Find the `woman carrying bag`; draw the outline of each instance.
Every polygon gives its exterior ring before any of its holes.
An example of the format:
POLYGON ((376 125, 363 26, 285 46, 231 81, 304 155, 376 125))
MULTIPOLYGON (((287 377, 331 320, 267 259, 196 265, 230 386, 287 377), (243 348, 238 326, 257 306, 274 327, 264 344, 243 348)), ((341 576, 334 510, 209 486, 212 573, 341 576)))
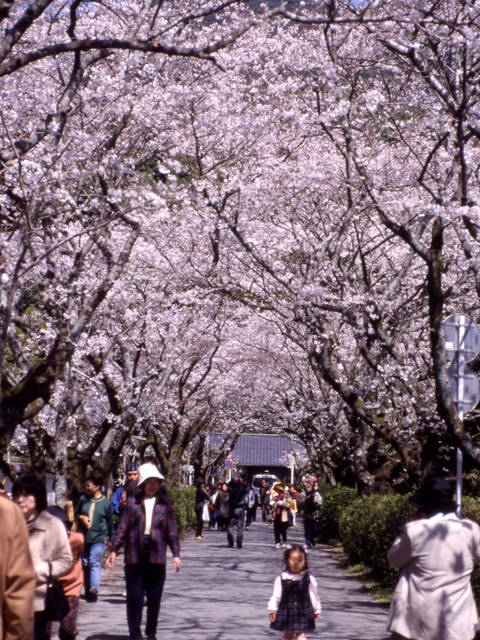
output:
POLYGON ((36 576, 36 585, 34 601, 34 640, 43 640, 48 619, 45 610, 45 602, 49 578, 57 578, 67 572, 72 564, 72 554, 66 530, 61 520, 47 512, 47 495, 44 483, 33 474, 27 474, 16 480, 12 487, 13 500, 17 503, 25 518, 29 535, 29 546, 36 576))

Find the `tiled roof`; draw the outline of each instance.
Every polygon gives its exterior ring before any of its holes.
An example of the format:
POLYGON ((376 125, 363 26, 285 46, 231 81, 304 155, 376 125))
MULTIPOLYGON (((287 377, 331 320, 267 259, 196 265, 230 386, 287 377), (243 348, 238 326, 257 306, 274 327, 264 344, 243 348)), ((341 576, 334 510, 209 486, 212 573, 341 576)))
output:
POLYGON ((292 450, 290 439, 286 436, 265 434, 241 434, 236 444, 233 452, 233 456, 235 463, 241 466, 260 466, 269 467, 282 466, 289 467, 288 455, 292 450))

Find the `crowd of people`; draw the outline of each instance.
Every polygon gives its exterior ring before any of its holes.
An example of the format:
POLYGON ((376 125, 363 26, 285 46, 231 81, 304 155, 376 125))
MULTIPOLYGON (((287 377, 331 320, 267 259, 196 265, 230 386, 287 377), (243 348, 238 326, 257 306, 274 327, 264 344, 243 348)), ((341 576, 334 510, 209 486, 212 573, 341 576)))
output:
MULTIPOLYGON (((160 471, 152 461, 130 466, 116 508, 105 495, 101 477, 93 473, 86 478, 85 492, 78 501, 75 512, 48 505, 45 483, 32 473, 16 478, 11 490, 12 498, 0 495, 0 640, 51 640, 54 628, 60 640, 74 640, 78 632, 77 618, 82 588, 87 602, 95 601, 99 595, 102 565, 113 569, 119 549, 124 548, 127 624, 131 640, 142 640, 142 615, 146 611, 145 632, 147 640, 156 640, 157 626, 166 573, 167 547, 171 549, 174 571, 181 570, 180 543, 171 500, 160 471), (59 618, 50 613, 47 594, 55 580, 59 581, 65 597, 66 609, 59 618), (113 525, 115 508, 119 517, 116 530, 113 525)), ((391 546, 387 556, 390 564, 401 572, 391 605, 388 627, 394 640, 473 640, 480 624, 470 581, 475 564, 480 561, 480 528, 474 521, 457 517, 451 484, 440 478, 426 478, 411 500, 415 515, 391 546)), ((298 491, 292 484, 266 481, 256 490, 241 473, 234 473, 231 480, 209 488, 201 479, 196 484, 194 509, 197 515, 195 539, 202 540, 204 526, 225 532, 228 547, 243 547, 243 532, 256 522, 256 512, 260 508, 263 521, 272 525, 275 548, 284 547, 284 571, 275 579, 267 608, 271 628, 283 632, 284 640, 305 640, 322 613, 317 583, 308 566, 308 549, 315 545, 318 535, 318 515, 323 501, 314 479, 307 479, 303 491, 298 491), (305 545, 288 545, 288 531, 302 509, 305 545)))
POLYGON ((303 517, 305 536, 305 544, 307 548, 315 545, 318 532, 318 516, 323 501, 319 491, 316 479, 306 480, 304 491, 297 489, 293 483, 275 482, 271 484, 264 478, 258 488, 246 482, 245 477, 242 473, 236 471, 228 483, 223 481, 208 486, 203 479, 196 480, 195 504, 196 524, 195 539, 203 540, 204 528, 212 529, 216 528, 227 533, 227 542, 230 547, 236 546, 241 548, 243 543, 243 531, 248 530, 257 521, 257 510, 261 512, 262 521, 273 524, 274 543, 277 548, 286 547, 288 536, 288 529, 296 524, 297 515, 301 507, 303 517))
POLYGON ((133 464, 128 471, 135 471, 134 477, 127 475, 126 497, 119 492, 117 529, 114 529, 114 514, 112 502, 104 493, 102 476, 93 472, 86 478, 84 494, 80 495, 75 511, 69 502, 64 509, 54 505, 48 507, 45 482, 34 474, 26 473, 17 478, 11 488, 11 500, 4 491, 0 497, 0 640, 51 640, 54 628, 60 640, 74 640, 78 633, 77 620, 82 589, 87 602, 95 602, 99 596, 102 567, 113 567, 119 547, 124 546, 127 622, 131 640, 142 640, 141 623, 146 598, 146 640, 155 640, 161 600, 166 572, 165 568, 167 547, 172 550, 174 570, 180 571, 180 541, 173 513, 173 507, 161 473, 152 462, 148 461, 138 467, 133 464), (57 581, 65 605, 62 614, 50 610, 48 592, 57 581))

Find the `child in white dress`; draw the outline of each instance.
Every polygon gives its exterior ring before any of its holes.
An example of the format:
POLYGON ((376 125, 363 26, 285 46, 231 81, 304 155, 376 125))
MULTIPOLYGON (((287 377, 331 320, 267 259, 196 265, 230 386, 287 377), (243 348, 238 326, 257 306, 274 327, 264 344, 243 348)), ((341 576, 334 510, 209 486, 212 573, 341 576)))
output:
POLYGON ((321 611, 321 604, 318 592, 318 584, 315 578, 308 573, 307 554, 305 548, 298 545, 294 545, 286 548, 284 556, 285 570, 274 580, 273 592, 268 604, 268 609, 271 626, 274 630, 284 631, 283 640, 307 640, 306 632, 315 629, 315 621, 319 619, 321 611))

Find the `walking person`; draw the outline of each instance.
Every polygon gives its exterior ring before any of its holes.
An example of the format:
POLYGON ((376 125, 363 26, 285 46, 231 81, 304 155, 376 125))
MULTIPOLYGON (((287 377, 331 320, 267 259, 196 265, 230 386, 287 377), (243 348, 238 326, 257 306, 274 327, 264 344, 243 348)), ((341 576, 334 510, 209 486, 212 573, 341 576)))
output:
POLYGON ((220 487, 220 491, 218 492, 216 501, 217 517, 217 521, 218 529, 224 532, 227 530, 229 511, 229 498, 228 487, 227 483, 223 482, 220 487))
POLYGON ((59 519, 47 512, 47 494, 45 484, 33 474, 26 474, 17 479, 12 486, 12 497, 24 515, 29 535, 29 548, 36 576, 36 585, 33 605, 34 617, 34 640, 43 640, 47 623, 47 618, 45 610, 45 601, 49 577, 58 578, 70 569, 72 562, 72 554, 65 527, 59 519))
POLYGON ((387 554, 389 563, 400 570, 400 576, 392 600, 388 628, 400 640, 407 638, 413 640, 472 640, 476 635, 478 617, 470 580, 474 566, 480 559, 480 529, 478 524, 468 519, 457 518, 452 488, 443 478, 431 477, 426 479, 410 501, 417 511, 416 519, 407 523, 402 533, 394 542, 387 554))
POLYGON ((313 482, 307 481, 305 484, 305 489, 303 509, 305 546, 310 547, 315 545, 318 528, 318 513, 323 501, 322 497, 316 488, 313 482))
POLYGON ((106 543, 113 537, 113 514, 111 501, 102 493, 103 478, 98 472, 93 472, 86 478, 85 489, 85 494, 80 497, 76 511, 79 524, 79 531, 85 535, 85 545, 82 560, 84 572, 84 590, 87 601, 93 602, 97 600, 100 588, 102 561, 106 543))
POLYGON ((29 549, 29 538, 24 516, 18 506, 4 495, 0 495, 0 520, 1 524, 0 547, 0 638, 7 640, 31 640, 33 636, 33 604, 36 582, 35 573, 29 549))
POLYGON ((281 548, 282 542, 285 547, 287 540, 287 530, 291 523, 291 514, 290 510, 291 504, 291 499, 289 494, 283 484, 277 484, 272 487, 271 496, 270 495, 273 512, 273 522, 274 536, 276 548, 281 548))
POLYGON ((292 522, 292 526, 295 527, 296 525, 296 519, 298 511, 298 507, 297 503, 298 493, 292 485, 290 485, 289 490, 291 500, 290 507, 291 518, 292 522))
POLYGON ((218 524, 217 500, 221 485, 219 482, 217 486, 213 484, 210 488, 209 495, 209 510, 210 518, 208 526, 208 529, 214 529, 218 524))
POLYGON ((179 537, 168 492, 163 482, 164 478, 155 465, 150 462, 139 466, 138 492, 135 497, 127 499, 127 510, 123 514, 111 545, 111 551, 106 562, 107 567, 113 568, 117 552, 121 546, 125 545, 125 568, 127 617, 130 639, 141 640, 141 627, 144 593, 147 598, 147 614, 145 632, 148 640, 155 640, 161 601, 166 573, 166 549, 168 545, 173 555, 173 565, 176 572, 181 568, 179 537))
POLYGON ((208 519, 209 521, 210 514, 208 507, 210 501, 210 497, 205 488, 205 482, 200 479, 196 479, 195 506, 196 523, 195 538, 197 540, 203 540, 204 538, 202 534, 205 522, 204 515, 205 506, 207 509, 208 519))
POLYGON ((305 548, 298 545, 294 545, 286 548, 284 555, 285 569, 274 581, 273 592, 268 603, 268 609, 271 628, 280 631, 284 631, 283 640, 290 640, 294 639, 305 640, 307 631, 315 630, 315 621, 319 619, 321 611, 321 604, 318 592, 318 584, 315 578, 308 571, 307 553, 305 548))
POLYGON ((262 521, 267 523, 268 519, 268 515, 270 511, 270 505, 269 507, 271 486, 265 479, 261 479, 260 496, 260 506, 262 514, 262 521))
POLYGON ((251 525, 255 522, 256 518, 256 511, 258 504, 258 497, 252 484, 248 488, 247 492, 246 503, 246 522, 245 529, 249 529, 251 525))
POLYGON ((138 475, 138 466, 136 462, 130 462, 126 464, 126 473, 125 484, 117 488, 112 499, 112 508, 114 516, 121 517, 123 509, 125 508, 127 498, 133 496, 137 487, 138 475))
POLYGON ((235 541, 238 548, 242 548, 243 544, 243 532, 245 521, 246 498, 248 488, 245 483, 243 477, 239 472, 235 472, 232 479, 228 485, 229 503, 229 519, 227 527, 227 542, 229 547, 233 547, 235 541))

